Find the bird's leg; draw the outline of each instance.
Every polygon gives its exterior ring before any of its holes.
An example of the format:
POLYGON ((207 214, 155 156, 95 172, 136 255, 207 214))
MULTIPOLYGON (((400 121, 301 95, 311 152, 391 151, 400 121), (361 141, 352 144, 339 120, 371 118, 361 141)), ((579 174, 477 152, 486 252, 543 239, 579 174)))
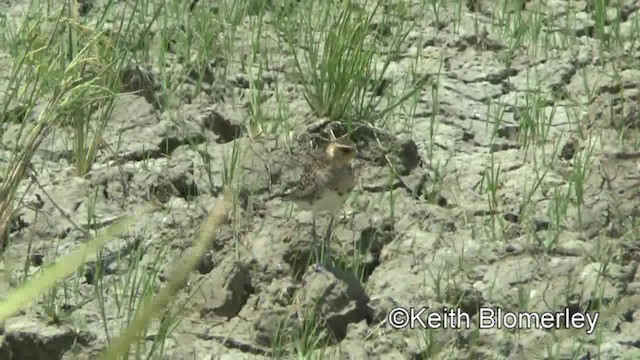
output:
POLYGON ((324 259, 330 259, 330 242, 332 234, 332 230, 335 217, 336 213, 331 213, 330 219, 329 222, 323 243, 323 247, 324 259))
POLYGON ((313 214, 312 215, 312 247, 316 258, 315 267, 315 271, 318 272, 324 270, 321 260, 321 255, 322 255, 317 243, 316 222, 316 217, 315 213, 313 214))
POLYGON ((341 216, 340 220, 346 223, 348 222, 350 215, 351 217, 354 213, 354 211, 350 210, 348 211, 343 208, 341 211, 341 216))

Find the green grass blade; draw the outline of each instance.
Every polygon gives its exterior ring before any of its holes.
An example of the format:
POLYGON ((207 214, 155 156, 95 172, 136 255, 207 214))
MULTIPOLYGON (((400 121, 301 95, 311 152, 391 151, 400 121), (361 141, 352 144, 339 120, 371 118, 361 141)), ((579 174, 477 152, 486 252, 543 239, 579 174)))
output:
POLYGON ((193 251, 190 255, 170 278, 168 285, 159 292, 157 296, 146 299, 144 304, 131 323, 112 343, 103 354, 102 359, 114 360, 119 359, 128 352, 131 345, 140 340, 140 334, 147 328, 153 317, 163 313, 177 293, 187 281, 189 273, 194 267, 199 259, 207 250, 211 241, 214 237, 218 226, 223 222, 227 203, 232 193, 227 189, 223 199, 217 203, 201 227, 199 235, 193 251))
POLYGON ((51 289, 59 281, 72 274, 80 266, 85 262, 88 255, 95 254, 100 247, 108 240, 112 239, 120 235, 128 226, 132 221, 133 217, 128 217, 121 220, 112 225, 94 239, 83 246, 77 249, 70 254, 60 259, 40 276, 28 282, 22 287, 12 292, 0 306, 0 321, 5 320, 19 310, 27 307, 40 296, 51 289))

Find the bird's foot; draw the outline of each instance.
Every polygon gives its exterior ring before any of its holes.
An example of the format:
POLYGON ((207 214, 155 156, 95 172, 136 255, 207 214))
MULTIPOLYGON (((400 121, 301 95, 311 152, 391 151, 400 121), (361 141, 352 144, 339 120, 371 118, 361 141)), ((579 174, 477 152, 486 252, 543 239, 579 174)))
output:
POLYGON ((343 210, 339 219, 339 222, 342 223, 348 223, 351 219, 355 213, 355 211, 349 210, 351 211, 347 211, 343 210))

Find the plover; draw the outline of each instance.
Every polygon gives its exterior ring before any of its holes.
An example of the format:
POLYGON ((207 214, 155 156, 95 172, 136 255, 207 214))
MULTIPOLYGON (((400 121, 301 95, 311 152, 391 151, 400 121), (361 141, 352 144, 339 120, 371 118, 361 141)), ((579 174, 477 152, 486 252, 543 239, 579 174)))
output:
POLYGON ((330 219, 325 238, 322 244, 322 250, 328 249, 335 215, 341 208, 349 194, 355 186, 355 176, 352 166, 352 161, 359 155, 355 144, 346 134, 328 144, 324 152, 311 152, 304 163, 302 174, 293 189, 284 195, 285 199, 295 203, 301 210, 312 211, 312 238, 316 259, 316 269, 321 271, 324 267, 321 255, 322 251, 317 247, 316 218, 319 213, 325 212, 330 214, 330 219))

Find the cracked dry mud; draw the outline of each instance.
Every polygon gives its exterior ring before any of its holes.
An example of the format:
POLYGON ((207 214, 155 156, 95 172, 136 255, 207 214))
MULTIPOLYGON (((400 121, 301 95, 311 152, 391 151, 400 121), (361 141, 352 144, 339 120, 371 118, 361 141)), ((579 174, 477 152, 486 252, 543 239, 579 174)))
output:
MULTIPOLYGON (((122 76, 138 94, 120 94, 103 137, 107 144, 118 144, 117 155, 103 150, 86 178, 74 177, 69 148, 60 135, 51 133, 33 160, 42 189, 31 187, 23 202, 39 204, 39 210, 21 206, 6 254, 21 265, 32 241, 32 272, 85 241, 83 233, 61 216, 58 207, 82 228, 101 227, 144 204, 153 203, 157 211, 139 218, 135 227, 119 242, 110 243, 105 268, 109 282, 126 275, 126 264, 140 259, 139 273, 151 268, 161 249, 167 249, 160 274, 150 274, 160 288, 189 249, 206 210, 220 197, 227 164, 234 148, 243 152, 237 171, 240 203, 189 280, 198 291, 183 290, 178 301, 185 306, 185 318, 166 340, 166 359, 258 359, 275 357, 273 343, 280 341, 287 350, 314 308, 324 330, 320 338, 328 343, 325 356, 338 359, 420 359, 438 351, 442 358, 547 358, 579 358, 632 359, 640 357, 639 252, 636 221, 640 178, 640 152, 619 148, 618 143, 637 143, 640 70, 632 67, 640 58, 634 39, 601 53, 594 35, 593 9, 588 1, 557 1, 546 4, 550 14, 543 30, 551 31, 561 24, 565 11, 575 11, 572 49, 534 50, 524 43, 510 55, 508 40, 491 30, 492 1, 468 2, 455 30, 452 10, 443 10, 437 20, 429 15, 409 34, 400 57, 390 64, 389 84, 402 87, 396 80, 422 56, 418 73, 436 80, 422 91, 413 117, 390 122, 385 131, 362 127, 352 134, 366 156, 358 165, 359 185, 345 207, 346 216, 336 224, 331 252, 342 266, 361 258, 361 268, 318 273, 309 270, 311 217, 269 195, 285 188, 296 178, 297 157, 310 143, 320 146, 329 129, 342 134, 344 127, 312 118, 299 86, 287 85, 288 57, 268 72, 269 79, 286 89, 287 103, 300 141, 286 147, 285 136, 265 135, 250 141, 246 110, 228 99, 247 92, 248 78, 238 65, 228 79, 210 79, 208 95, 194 96, 188 81, 178 96, 190 100, 178 109, 164 110, 155 103, 162 89, 130 69, 122 76), (393 307, 459 308, 473 316, 481 306, 517 310, 525 303, 527 311, 601 311, 596 335, 585 336, 583 329, 569 335, 537 329, 514 331, 490 329, 393 330, 384 320, 393 307), (554 220, 554 197, 574 190, 576 174, 588 159, 580 206, 570 206, 558 232, 554 220), (531 119, 546 118, 546 142, 522 144, 531 119), (493 177, 497 191, 494 207, 488 198, 487 183, 493 177), (430 139, 431 121, 437 123, 436 134, 430 139), (233 94, 217 91, 233 84, 233 94), (581 349, 573 339, 582 335, 581 349), (511 55, 510 67, 502 59, 511 55)), ((104 292, 108 323, 104 325, 97 302, 64 304, 73 311, 74 323, 49 324, 40 304, 6 321, 0 347, 0 359, 90 358, 106 345, 105 326, 114 334, 122 327, 124 316, 118 317, 116 293, 104 292)), ((639 22, 640 4, 620 0, 621 31, 630 35, 639 22)), ((0 158, 7 159, 21 124, 7 124, 0 158)), ((85 295, 95 291, 94 264, 79 278, 85 295)), ((273 86, 265 85, 263 112, 278 112, 273 86)), ((0 6, 10 16, 17 16, 24 2, 0 6)), ((248 50, 246 28, 239 27, 239 50, 248 50)), ((8 55, 0 53, 1 67, 10 67, 8 55)), ((158 330, 152 327, 147 335, 150 342, 158 330)), ((524 2, 525 12, 538 1, 524 2)))

